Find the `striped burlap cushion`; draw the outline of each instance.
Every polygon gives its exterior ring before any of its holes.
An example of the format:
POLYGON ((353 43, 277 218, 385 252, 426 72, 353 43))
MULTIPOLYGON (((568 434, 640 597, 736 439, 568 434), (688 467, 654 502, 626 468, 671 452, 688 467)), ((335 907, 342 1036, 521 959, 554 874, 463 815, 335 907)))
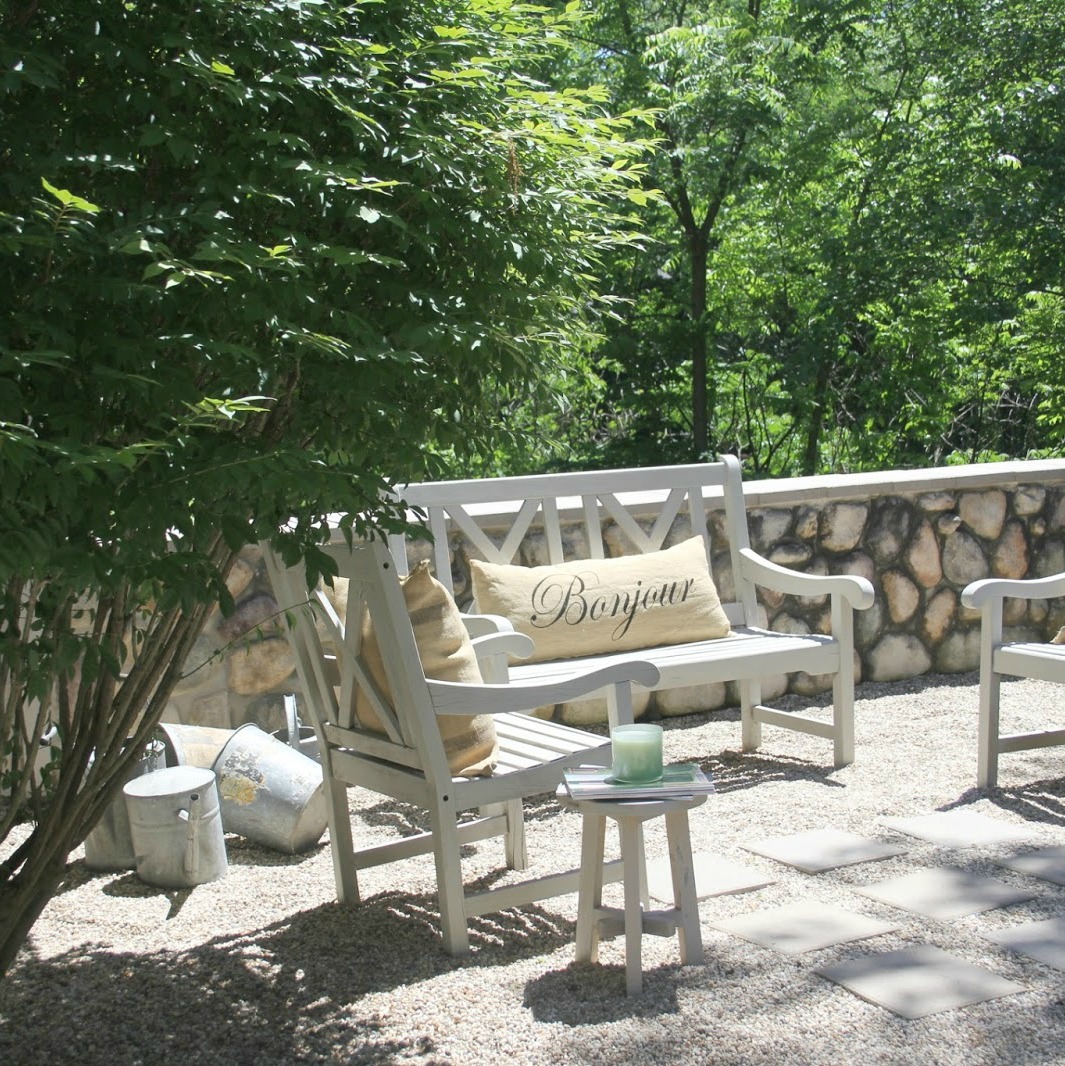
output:
MULTIPOLYGON (((473 648, 457 607, 449 592, 430 574, 428 561, 421 561, 402 583, 404 598, 409 613, 425 676, 430 679, 480 684, 483 680, 473 648)), ((449 767, 454 776, 489 776, 498 761, 498 744, 492 715, 463 716, 447 715, 437 718, 449 767)), ((362 651, 364 662, 376 682, 391 700, 377 638, 367 616, 363 624, 362 651)), ((360 690, 356 704, 356 716, 366 728, 381 731, 380 720, 369 701, 360 690)))

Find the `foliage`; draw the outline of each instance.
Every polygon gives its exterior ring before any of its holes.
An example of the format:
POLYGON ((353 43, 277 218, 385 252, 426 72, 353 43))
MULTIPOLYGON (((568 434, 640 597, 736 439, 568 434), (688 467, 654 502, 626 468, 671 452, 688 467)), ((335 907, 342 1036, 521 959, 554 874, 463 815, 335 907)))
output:
POLYGON ((564 84, 600 70, 619 105, 658 107, 661 145, 647 172, 666 198, 644 209, 645 228, 657 239, 646 254, 621 250, 613 261, 613 288, 631 299, 587 362, 604 387, 570 443, 570 461, 583 465, 694 459, 707 451, 738 450, 753 471, 773 475, 884 468, 1039 454, 1063 446, 1062 291, 1063 103, 1059 72, 1065 29, 1062 0, 1036 10, 1016 0, 823 5, 802 0, 704 0, 684 4, 606 0, 595 4, 584 51, 558 75, 564 84))
POLYGON ((605 254, 634 240, 627 215, 640 189, 638 115, 609 118, 596 91, 550 92, 535 76, 563 44, 573 16, 492 0, 403 4, 388 0, 211 0, 182 4, 15 0, 0 18, 0 291, 5 310, 0 322, 0 734, 4 773, 0 841, 27 815, 36 826, 0 863, 0 972, 5 968, 62 874, 66 856, 97 820, 154 726, 213 601, 231 606, 225 576, 241 546, 272 536, 289 557, 307 553, 314 573, 329 513, 344 512, 343 526, 365 531, 401 521, 382 493, 394 482, 438 471, 444 456, 489 455, 506 429, 491 418, 497 399, 529 394, 544 366, 583 341, 604 306, 595 286, 605 254), (39 738, 53 720, 61 737, 49 792, 32 772, 39 738))

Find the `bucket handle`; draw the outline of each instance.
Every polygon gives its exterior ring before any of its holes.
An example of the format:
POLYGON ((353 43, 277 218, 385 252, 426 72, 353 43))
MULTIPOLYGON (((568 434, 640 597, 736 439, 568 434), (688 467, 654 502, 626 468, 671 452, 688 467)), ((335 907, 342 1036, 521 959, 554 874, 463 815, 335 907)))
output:
POLYGON ((200 810, 199 793, 194 792, 190 794, 188 808, 179 810, 177 814, 178 819, 187 823, 186 846, 184 860, 184 871, 187 878, 191 881, 195 881, 199 874, 199 850, 197 843, 199 825, 202 817, 200 810))
POLYGON ((284 699, 284 706, 288 735, 288 744, 296 750, 300 752, 300 725, 297 710, 296 698, 294 694, 285 694, 284 699))

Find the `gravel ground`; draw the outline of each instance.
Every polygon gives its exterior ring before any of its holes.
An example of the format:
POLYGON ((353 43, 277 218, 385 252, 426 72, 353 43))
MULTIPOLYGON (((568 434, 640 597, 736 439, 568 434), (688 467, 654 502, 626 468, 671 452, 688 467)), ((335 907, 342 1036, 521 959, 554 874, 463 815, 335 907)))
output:
MULTIPOLYGON (((473 921, 471 955, 453 960, 440 951, 431 861, 419 858, 362 874, 363 905, 347 909, 336 904, 328 842, 301 856, 282 856, 229 836, 229 874, 192 890, 165 891, 143 884, 133 873, 101 874, 88 870, 76 852, 68 881, 41 917, 14 969, 0 984, 0 1064, 206 1063, 638 1064, 1008 1064, 1065 1062, 1065 973, 995 945, 981 934, 1024 922, 1065 915, 1065 888, 1012 872, 992 861, 1019 848, 1005 844, 952 851, 884 827, 882 818, 962 808, 1034 830, 1032 846, 1065 844, 1065 755, 1060 748, 1005 756, 996 791, 975 790, 976 676, 969 674, 858 688, 856 764, 833 771, 827 741, 767 727, 762 752, 741 755, 736 711, 666 721, 666 760, 696 760, 714 774, 718 792, 691 814, 693 845, 770 873, 775 883, 756 891, 712 898, 700 904, 706 962, 681 968, 675 938, 644 937, 644 994, 625 997, 623 938, 603 942, 598 965, 574 963, 575 895, 473 921), (826 963, 919 944, 932 944, 1025 986, 1018 994, 908 1022, 814 973, 826 963), (854 888, 917 870, 947 863, 1035 891, 1032 901, 947 922, 923 918, 858 895, 854 888), (838 947, 785 956, 715 928, 725 918, 803 900, 821 900, 898 924, 897 932, 838 947), (745 851, 742 843, 826 826, 906 846, 902 856, 810 876, 745 851)), ((530 852, 540 873, 576 861, 580 817, 542 796, 529 805, 530 852)), ((1023 729, 1061 723, 1065 690, 1028 680, 1004 685, 1004 714, 1023 729)), ((415 826, 418 813, 353 790, 350 807, 362 840, 415 826)), ((500 843, 490 840, 467 850, 468 880, 499 881, 500 843)), ((648 854, 662 853, 660 823, 650 824, 648 854)), ((791 703, 823 709, 824 699, 791 703)))

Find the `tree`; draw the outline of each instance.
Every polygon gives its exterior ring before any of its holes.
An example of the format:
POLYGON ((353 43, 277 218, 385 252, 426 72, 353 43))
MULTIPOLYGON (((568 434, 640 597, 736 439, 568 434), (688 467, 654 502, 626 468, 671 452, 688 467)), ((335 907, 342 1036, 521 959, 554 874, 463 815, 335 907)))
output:
POLYGON ((0 972, 4 972, 63 875, 68 854, 89 832, 149 737, 213 602, 231 607, 226 576, 241 546, 270 537, 289 560, 304 555, 317 575, 330 512, 345 512, 344 528, 370 534, 403 521, 381 492, 395 482, 439 472, 442 458, 489 452, 506 430, 487 417, 485 399, 527 393, 548 366, 590 330, 603 303, 595 288, 604 253, 633 239, 627 197, 638 195, 640 143, 625 143, 634 117, 609 118, 595 91, 550 92, 534 74, 564 42, 570 18, 496 0, 427 3, 249 0, 85 5, 76 0, 14 0, 0 17, 0 301, 0 746, 0 843, 12 837, 0 863, 0 972), (41 735, 55 723, 58 752, 40 780, 32 771, 41 735))

